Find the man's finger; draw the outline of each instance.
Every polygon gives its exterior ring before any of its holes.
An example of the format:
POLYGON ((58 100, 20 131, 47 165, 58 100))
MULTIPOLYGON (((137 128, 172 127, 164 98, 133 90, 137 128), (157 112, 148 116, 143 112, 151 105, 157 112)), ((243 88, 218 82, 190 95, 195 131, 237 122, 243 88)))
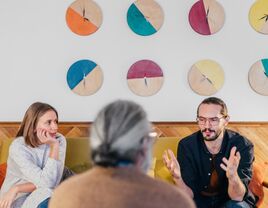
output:
POLYGON ((174 159, 177 160, 172 150, 168 149, 168 152, 171 159, 174 160, 174 159))
POLYGON ((236 152, 236 156, 238 160, 238 163, 240 161, 241 157, 240 152, 236 152))
POLYGON ((224 156, 222 159, 223 163, 227 166, 229 165, 229 160, 227 160, 224 156))
POLYGON ((227 167, 222 163, 221 162, 220 167, 225 171, 227 171, 227 167))
POLYGON ((167 152, 165 150, 162 156, 163 161, 166 166, 168 162, 167 152))
POLYGON ((235 155, 236 151, 236 147, 235 146, 233 147, 232 148, 230 152, 230 157, 228 158, 233 158, 235 155))

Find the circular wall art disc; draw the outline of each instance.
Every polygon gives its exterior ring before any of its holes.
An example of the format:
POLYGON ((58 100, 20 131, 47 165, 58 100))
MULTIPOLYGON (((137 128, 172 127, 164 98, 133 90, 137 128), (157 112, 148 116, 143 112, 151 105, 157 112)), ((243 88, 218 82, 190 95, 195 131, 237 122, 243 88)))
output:
POLYGON ((189 18, 189 22, 193 30, 200 34, 205 35, 209 35, 213 34, 217 32, 223 27, 225 19, 225 15, 224 10, 220 3, 214 0, 199 0, 194 4, 190 10, 188 18, 189 18))
POLYGON ((131 91, 137 95, 142 96, 150 96, 156 94, 161 88, 163 84, 164 79, 162 70, 161 69, 156 63, 150 60, 140 60, 133 64, 130 68, 127 75, 127 79, 128 85, 131 91))
POLYGON ((217 62, 210 60, 202 60, 197 62, 191 67, 191 68, 188 74, 188 81, 190 86, 193 91, 200 95, 209 96, 214 94, 219 90, 220 90, 224 83, 224 73, 221 67, 217 62))
POLYGON ((249 21, 251 25, 256 31, 264 34, 268 34, 268 1, 266 0, 257 0, 252 6, 249 13, 249 21))
POLYGON ((79 35, 84 36, 90 35, 98 30, 102 23, 102 13, 100 8, 94 1, 90 0, 75 0, 68 8, 66 14, 66 20, 67 24, 71 31, 79 35))
POLYGON ((263 95, 268 96, 268 59, 263 59, 253 64, 249 72, 248 77, 250 85, 253 90, 259 94, 263 95))
POLYGON ((127 21, 129 26, 133 32, 139 35, 144 36, 148 36, 153 34, 157 32, 161 27, 163 23, 164 16, 163 11, 159 4, 157 3, 153 0, 138 0, 132 4, 129 8, 127 14, 127 21))
POLYGON ((91 95, 98 91, 102 85, 103 81, 103 76, 101 68, 95 63, 93 61, 87 60, 80 60, 72 64, 67 73, 67 82, 70 89, 75 93, 82 96, 86 96, 91 95))

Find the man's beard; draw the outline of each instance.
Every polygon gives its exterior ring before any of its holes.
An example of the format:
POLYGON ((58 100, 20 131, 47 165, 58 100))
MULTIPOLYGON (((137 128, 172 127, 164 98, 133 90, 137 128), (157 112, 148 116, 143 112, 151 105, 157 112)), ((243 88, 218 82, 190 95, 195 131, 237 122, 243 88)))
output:
POLYGON ((224 130, 220 130, 217 134, 216 131, 209 128, 206 128, 201 131, 202 133, 207 131, 211 132, 215 132, 215 136, 209 138, 204 136, 203 137, 204 140, 210 142, 211 141, 215 141, 219 136, 222 132, 224 130))

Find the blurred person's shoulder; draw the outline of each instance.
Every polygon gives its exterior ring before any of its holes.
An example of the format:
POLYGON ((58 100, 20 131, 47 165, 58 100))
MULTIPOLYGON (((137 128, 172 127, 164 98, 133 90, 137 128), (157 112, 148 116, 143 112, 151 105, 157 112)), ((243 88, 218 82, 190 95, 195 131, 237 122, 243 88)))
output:
POLYGON ((49 205, 50 208, 65 208, 78 207, 82 208, 87 207, 96 207, 100 206, 105 207, 109 207, 115 205, 120 206, 127 201, 129 208, 131 203, 131 207, 135 206, 145 205, 142 207, 167 208, 193 208, 194 206, 192 199, 191 199, 174 186, 163 181, 154 179, 146 175, 132 167, 130 168, 104 168, 95 166, 91 169, 81 174, 76 175, 65 181, 56 188, 49 205))

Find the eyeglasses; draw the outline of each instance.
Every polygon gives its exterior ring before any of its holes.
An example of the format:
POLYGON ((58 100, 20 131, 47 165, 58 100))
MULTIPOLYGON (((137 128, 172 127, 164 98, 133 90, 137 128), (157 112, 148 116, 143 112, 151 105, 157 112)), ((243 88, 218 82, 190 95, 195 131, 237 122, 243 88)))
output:
POLYGON ((220 117, 213 117, 209 118, 201 117, 197 117, 196 120, 199 125, 205 125, 207 121, 213 126, 217 126, 220 122, 221 119, 226 117, 224 116, 220 117))
POLYGON ((149 132, 148 134, 143 137, 142 136, 141 142, 143 143, 145 141, 152 141, 153 143, 157 140, 156 139, 158 136, 157 132, 149 132))
POLYGON ((156 133, 158 132, 153 132, 155 131, 151 132, 147 135, 151 138, 156 138, 158 134, 156 133))

